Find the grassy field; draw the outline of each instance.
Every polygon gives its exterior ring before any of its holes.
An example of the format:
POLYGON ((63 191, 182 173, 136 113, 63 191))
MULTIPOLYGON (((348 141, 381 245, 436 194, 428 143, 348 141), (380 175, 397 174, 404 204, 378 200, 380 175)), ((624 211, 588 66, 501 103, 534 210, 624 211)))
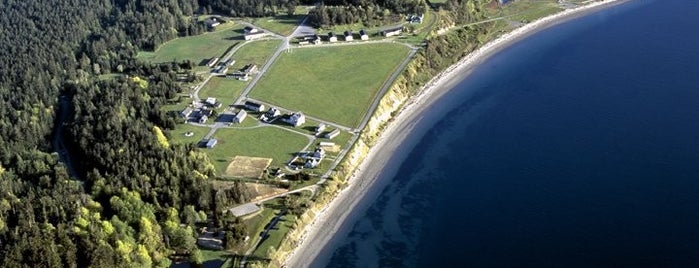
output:
POLYGON ((204 262, 203 267, 219 267, 229 259, 231 254, 228 252, 221 250, 212 250, 202 249, 201 251, 204 262))
POLYGON ((147 52, 143 51, 138 53, 137 58, 157 63, 162 62, 169 62, 175 60, 189 60, 198 65, 205 65, 208 60, 213 57, 220 57, 232 46, 242 41, 242 25, 236 25, 229 21, 228 23, 218 26, 216 31, 210 32, 195 36, 191 36, 179 38, 169 41, 162 45, 155 52, 147 52))
POLYGON ((286 36, 292 33, 295 28, 299 25, 307 13, 306 6, 298 6, 295 11, 295 14, 290 16, 285 13, 281 13, 277 16, 272 17, 256 18, 248 19, 248 21, 261 28, 286 36))
POLYGON ((281 40, 275 40, 266 40, 254 41, 247 43, 233 54, 232 58, 236 61, 234 65, 229 70, 237 70, 242 68, 246 65, 251 63, 256 64, 260 67, 269 59, 274 52, 281 44, 281 40))
POLYGON ((199 92, 199 96, 201 99, 205 99, 208 97, 215 97, 223 104, 222 107, 225 108, 232 104, 240 95, 248 82, 240 81, 232 78, 218 77, 212 77, 208 82, 199 92))
POLYGON ((402 45, 390 44, 369 44, 363 45, 294 49, 292 53, 283 53, 272 67, 259 82, 249 96, 292 110, 298 110, 316 117, 347 126, 357 126, 366 112, 380 87, 408 54, 408 48, 402 45))
POLYGON ((211 129, 207 127, 201 127, 195 126, 188 124, 178 124, 176 129, 170 132, 171 136, 171 143, 179 144, 192 143, 197 144, 211 129), (193 136, 188 137, 184 135, 188 132, 193 132, 193 136))
POLYGON ((237 155, 245 156, 273 158, 272 166, 282 166, 297 152, 305 147, 308 143, 308 138, 285 130, 274 127, 260 127, 251 129, 220 129, 212 136, 218 140, 217 146, 212 149, 205 149, 219 174, 223 174, 232 158, 237 155))

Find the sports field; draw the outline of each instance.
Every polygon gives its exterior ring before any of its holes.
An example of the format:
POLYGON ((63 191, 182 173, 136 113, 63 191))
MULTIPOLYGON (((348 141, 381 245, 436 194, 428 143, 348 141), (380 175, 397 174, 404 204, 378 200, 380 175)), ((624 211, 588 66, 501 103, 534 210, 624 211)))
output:
POLYGON ((301 111, 309 115, 350 127, 357 126, 366 112, 381 86, 396 69, 402 60, 408 55, 409 49, 403 45, 387 43, 345 46, 297 48, 288 53, 282 54, 271 68, 260 80, 250 94, 252 98, 259 99, 282 107, 290 110, 301 111))

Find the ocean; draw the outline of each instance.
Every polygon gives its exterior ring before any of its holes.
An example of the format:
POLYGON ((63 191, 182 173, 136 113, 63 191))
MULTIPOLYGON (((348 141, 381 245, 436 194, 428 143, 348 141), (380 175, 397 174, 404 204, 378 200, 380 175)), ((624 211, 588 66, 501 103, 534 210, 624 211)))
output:
POLYGON ((314 263, 314 267, 694 267, 699 266, 699 33, 699 0, 637 0, 613 7, 543 30, 497 53, 483 63, 434 105, 433 113, 419 123, 420 130, 407 139, 418 139, 398 170, 377 196, 365 196, 371 204, 346 220, 348 232, 337 234, 314 263))

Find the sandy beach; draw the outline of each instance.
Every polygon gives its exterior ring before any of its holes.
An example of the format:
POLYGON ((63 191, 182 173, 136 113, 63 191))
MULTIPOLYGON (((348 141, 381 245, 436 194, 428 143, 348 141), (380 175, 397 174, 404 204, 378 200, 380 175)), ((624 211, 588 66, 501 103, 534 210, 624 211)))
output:
POLYGON ((416 129, 416 125, 424 111, 431 108, 431 105, 463 79, 479 64, 490 56, 508 46, 530 35, 553 25, 609 7, 629 0, 605 0, 561 12, 538 20, 511 31, 481 47, 444 71, 430 81, 408 102, 380 136, 377 142, 349 180, 349 185, 338 194, 305 229, 299 244, 286 260, 286 267, 308 267, 318 258, 325 260, 329 259, 332 252, 324 252, 325 247, 337 233, 344 233, 342 228, 351 228, 343 225, 344 221, 354 212, 363 210, 372 203, 365 196, 376 197, 386 183, 395 175, 408 152, 412 149, 421 137, 418 132, 427 130, 416 129), (409 133, 411 138, 407 139, 409 133))

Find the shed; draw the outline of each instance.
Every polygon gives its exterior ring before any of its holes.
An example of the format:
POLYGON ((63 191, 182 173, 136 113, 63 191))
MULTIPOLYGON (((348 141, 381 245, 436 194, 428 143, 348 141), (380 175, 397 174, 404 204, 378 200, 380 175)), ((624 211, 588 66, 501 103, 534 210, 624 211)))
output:
POLYGON ((337 38, 333 32, 329 32, 331 33, 328 33, 328 41, 332 43, 333 42, 337 42, 337 38))
POLYGON ((340 133, 340 129, 336 129, 324 135, 325 138, 328 139, 332 139, 339 135, 340 133))
POLYGON ((247 34, 254 33, 258 33, 259 31, 259 29, 249 26, 246 26, 244 29, 244 33, 247 34))
POLYGON ((243 121, 246 117, 247 116, 247 112, 244 110, 240 110, 233 119, 233 123, 238 123, 238 124, 243 122, 243 121))
POLYGON ((206 143, 206 148, 212 148, 217 144, 217 140, 215 139, 209 139, 206 143))
POLYGON ((249 101, 246 101, 244 105, 245 105, 245 108, 256 112, 260 112, 264 111, 265 108, 263 104, 261 104, 249 101))
POLYGON ((365 30, 360 30, 360 39, 363 40, 369 40, 369 36, 365 30))
POLYGON ((348 30, 349 31, 345 31, 344 34, 345 41, 353 41, 353 36, 352 32, 348 30))
POLYGON ((190 116, 192 114, 193 110, 191 107, 188 107, 186 108, 180 113, 181 117, 186 118, 190 116))
POLYGON ((403 29, 403 26, 397 26, 397 27, 385 29, 386 30, 381 31, 381 35, 388 37, 401 34, 403 29))

